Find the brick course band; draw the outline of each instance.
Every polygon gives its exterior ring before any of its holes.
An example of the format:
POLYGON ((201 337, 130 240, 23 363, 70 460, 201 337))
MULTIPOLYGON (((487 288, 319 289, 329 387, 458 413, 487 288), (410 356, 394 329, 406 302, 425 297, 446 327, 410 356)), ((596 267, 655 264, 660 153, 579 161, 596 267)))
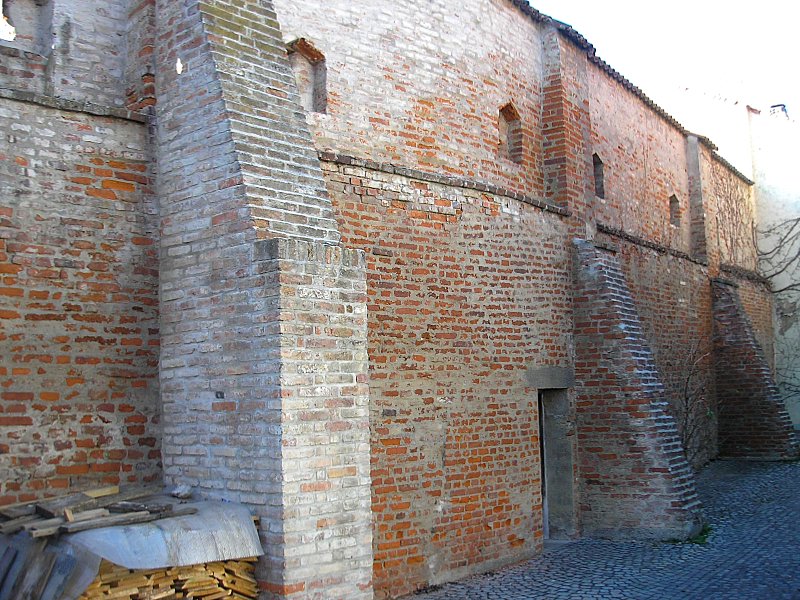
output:
POLYGON ((598 231, 607 235, 624 240, 633 244, 651 249, 663 254, 668 254, 681 259, 689 261, 702 266, 707 266, 708 262, 694 258, 682 251, 676 250, 631 234, 619 229, 601 223, 597 223, 597 227, 598 231))
POLYGON ((0 88, 0 98, 31 103, 50 108, 71 112, 76 112, 98 116, 106 116, 144 124, 148 122, 148 116, 138 112, 88 102, 80 102, 57 97, 19 90, 4 88, 0 88))
POLYGON ((755 272, 734 265, 724 264, 720 264, 720 271, 736 277, 748 280, 766 287, 767 289, 771 289, 771 283, 769 279, 755 272))
POLYGON ((381 163, 348 155, 326 151, 319 151, 320 160, 341 165, 354 166, 376 171, 407 177, 412 179, 464 189, 470 189, 489 193, 494 195, 516 200, 543 210, 567 217, 571 216, 571 211, 561 207, 526 195, 522 193, 475 180, 432 173, 416 169, 398 166, 388 163, 381 163))

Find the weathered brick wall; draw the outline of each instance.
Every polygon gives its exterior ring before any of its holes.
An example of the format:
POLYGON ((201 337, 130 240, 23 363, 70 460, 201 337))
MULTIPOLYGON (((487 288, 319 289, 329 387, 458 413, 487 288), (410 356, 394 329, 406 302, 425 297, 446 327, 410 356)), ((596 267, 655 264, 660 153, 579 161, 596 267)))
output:
POLYGON ((421 587, 520 559, 541 548, 541 507, 536 390, 526 386, 525 371, 529 366, 570 366, 570 266, 565 241, 566 228, 561 218, 515 200, 399 174, 386 173, 377 168, 325 162, 326 176, 345 244, 366 250, 369 335, 375 571, 376 596, 394 597, 421 587))
POLYGON ((293 127, 298 103, 284 51, 268 41, 280 35, 268 4, 249 3, 241 9, 252 16, 253 34, 246 50, 234 44, 237 23, 224 18, 231 8, 224 3, 179 5, 157 2, 157 18, 164 28, 159 34, 157 130, 161 219, 161 275, 163 404, 168 417, 164 432, 170 436, 165 448, 167 478, 188 478, 209 490, 226 488, 227 471, 217 474, 213 452, 204 450, 187 464, 181 464, 182 446, 195 444, 182 438, 187 429, 209 432, 217 405, 214 389, 224 395, 226 387, 238 402, 258 401, 270 392, 257 386, 260 356, 253 354, 249 340, 230 336, 232 329, 244 333, 257 325, 257 314, 263 311, 258 296, 261 282, 252 279, 253 241, 282 230, 300 233, 291 219, 293 211, 306 212, 313 225, 301 233, 331 238, 337 235, 325 213, 326 197, 312 186, 322 186, 318 165, 314 171, 310 140, 293 127), (274 113, 259 113, 252 102, 243 103, 244 95, 259 94, 274 113), (237 75, 237 60, 250 71, 250 83, 244 88, 244 75, 237 75), (287 202, 270 207, 262 197, 280 195, 287 202), (197 411, 207 415, 211 420, 197 421, 197 411), (256 154, 263 154, 263 159, 246 162, 256 154), (274 137, 274 144, 265 149, 265 143, 274 137), (213 44, 207 26, 215 32, 213 44))
POLYGON ((706 147, 702 147, 700 154, 700 173, 704 206, 706 212, 707 244, 708 260, 710 265, 728 265, 751 271, 757 271, 757 254, 755 244, 755 209, 752 188, 750 184, 735 173, 706 147))
POLYGON ((125 85, 124 76, 128 54, 125 34, 128 29, 128 0, 52 0, 52 20, 49 25, 52 38, 52 48, 48 47, 45 53, 48 59, 47 80, 47 92, 63 98, 114 106, 125 106, 125 85))
POLYGON ((542 191, 541 127, 542 46, 538 26, 509 2, 482 0, 461 3, 456 11, 447 0, 436 0, 422 5, 415 1, 354 3, 347 0, 320 2, 275 1, 285 40, 305 37, 326 56, 329 107, 326 114, 312 113, 308 115, 318 148, 441 173, 469 177, 537 196, 542 191), (523 132, 523 150, 520 164, 501 157, 498 122, 500 108, 512 101, 520 116, 523 132))
POLYGON ((625 536, 665 538, 684 537, 698 528, 700 517, 693 476, 682 449, 673 418, 668 414, 663 385, 644 335, 634 302, 614 252, 579 240, 575 245, 575 365, 579 468, 581 475, 581 516, 584 532, 606 536, 625 536))
POLYGON ((0 45, 0 88, 19 90, 40 94, 44 92, 45 80, 43 75, 46 68, 46 59, 38 54, 25 51, 16 46, 0 45))
POLYGON ((639 245, 615 236, 605 236, 618 247, 617 255, 639 314, 643 334, 651 350, 671 413, 675 418, 678 431, 692 447, 687 450, 694 467, 700 466, 716 455, 716 419, 707 413, 709 408, 715 413, 715 394, 712 352, 712 324, 711 295, 707 267, 682 257, 639 245))
POLYGON ((135 0, 128 3, 127 26, 125 33, 125 41, 126 55, 124 79, 125 106, 130 109, 143 112, 151 109, 155 103, 155 36, 156 32, 155 13, 155 0, 135 0))
MULTIPOLYGON (((265 365, 263 376, 274 390, 280 375, 280 393, 263 406, 251 405, 252 411, 235 419, 240 424, 222 442, 230 451, 226 464, 237 473, 243 489, 253 486, 248 499, 258 513, 270 515, 269 528, 263 532, 267 559, 261 572, 269 597, 372 599, 372 523, 370 505, 369 393, 367 382, 367 338, 365 260, 363 252, 301 241, 275 239, 258 243, 255 249, 256 271, 265 274, 264 293, 267 311, 260 319, 276 352, 270 352, 268 344, 260 346, 281 362, 278 370, 265 365), (277 451, 281 454, 279 477, 260 468, 259 463, 277 451), (280 488, 280 504, 257 498, 261 488, 272 489, 277 482, 280 488), (279 437, 279 448, 264 446, 258 436, 279 437), (248 433, 254 437, 246 444, 235 435, 248 433)), ((234 402, 229 402, 226 410, 235 411, 234 402)))
POLYGON ((326 244, 338 243, 339 235, 290 69, 270 1, 177 3, 157 1, 157 137, 161 218, 162 396, 164 416, 164 460, 166 481, 194 484, 202 495, 247 503, 261 519, 261 535, 267 552, 257 571, 265 597, 320 597, 371 598, 371 533, 363 255, 326 244))
POLYGON ((591 176, 591 161, 590 114, 586 107, 588 96, 587 60, 584 53, 561 36, 554 27, 550 25, 543 35, 544 57, 544 71, 542 115, 543 143, 542 147, 545 177, 545 197, 557 204, 571 210, 575 218, 573 222, 573 232, 580 237, 585 237, 594 227, 595 206, 591 176))
POLYGON ((756 341, 751 324, 743 308, 736 283, 716 278, 712 283, 714 300, 715 366, 720 416, 719 433, 720 453, 725 456, 743 456, 755 458, 784 458, 795 457, 798 453, 798 444, 792 424, 783 402, 778 393, 772 373, 761 348, 756 341))
POLYGON ((157 241, 146 130, 141 122, 63 110, 38 104, 25 97, 27 101, 0 100, 0 299, 0 471, 0 503, 4 503, 110 483, 151 481, 160 477, 158 436, 158 348, 157 241))
POLYGON ((739 299, 751 325, 755 339, 762 351, 767 362, 774 371, 774 352, 773 305, 773 296, 768 286, 762 281, 749 277, 745 277, 740 273, 723 270, 723 277, 737 283, 739 299))
POLYGON ((139 111, 152 104, 154 94, 152 61, 153 39, 153 0, 123 0, 105 1, 49 0, 45 3, 34 0, 16 0, 10 7, 19 34, 14 41, 0 41, 0 87, 29 91, 81 102, 88 102, 104 106, 125 106, 139 111))
MULTIPOLYGON (((155 279, 160 268, 161 366, 166 481, 193 483, 206 495, 247 502, 260 517, 268 554, 258 571, 265 596, 370 598, 372 573, 378 597, 392 596, 520 559, 541 548, 542 522, 537 397, 528 374, 547 367, 569 374, 576 354, 580 363, 580 517, 585 531, 660 536, 686 534, 694 523, 695 500, 664 401, 679 397, 683 372, 675 368, 693 347, 709 348, 711 319, 708 274, 717 275, 720 262, 754 268, 750 217, 724 221, 748 202, 748 185, 702 143, 687 146, 687 134, 600 63, 584 40, 558 23, 544 21, 518 1, 470 0, 454 12, 448 2, 276 2, 282 33, 271 1, 53 0, 39 17, 56 48, 27 37, 0 47, 0 88, 3 116, 0 167, 13 185, 0 207, 1 326, 0 423, 10 433, 0 452, 14 477, 4 484, 2 503, 92 482, 158 478, 155 279), (284 44, 301 36, 325 55, 327 112, 304 114, 284 44), (597 295, 575 294, 581 313, 573 339, 571 239, 594 236, 619 245, 618 262, 598 250, 597 295), (149 111, 155 102, 154 74, 158 77, 157 146, 160 235, 155 226, 144 124, 136 114, 109 111, 103 104, 149 111), (500 109, 511 102, 521 125, 521 152, 512 161, 501 144, 500 109), (604 160, 605 200, 595 199, 592 153, 604 160), (600 316, 634 333, 622 338, 614 327, 589 331, 600 316), (671 225, 669 195, 678 198, 681 225, 671 225), (601 371, 592 364, 597 347, 608 348, 601 371), (342 241, 366 253, 333 247, 342 241), (685 255, 709 259, 707 268, 685 255)), ((764 341, 771 319, 764 289, 737 271, 743 304, 764 341)))
POLYGON ((686 140, 684 134, 651 109, 638 97, 621 85, 596 64, 590 63, 588 73, 590 102, 592 153, 597 153, 604 163, 605 198, 595 200, 596 219, 600 222, 665 246, 688 252, 690 229, 686 149, 686 140), (671 195, 677 196, 682 216, 680 226, 670 225, 670 200, 671 195))

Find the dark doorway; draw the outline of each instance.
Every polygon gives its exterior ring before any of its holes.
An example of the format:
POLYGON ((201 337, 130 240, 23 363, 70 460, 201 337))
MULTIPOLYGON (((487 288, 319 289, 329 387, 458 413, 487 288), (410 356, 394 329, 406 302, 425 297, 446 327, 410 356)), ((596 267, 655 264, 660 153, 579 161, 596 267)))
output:
POLYGON ((571 426, 569 418, 569 403, 566 389, 539 390, 538 396, 540 447, 542 459, 541 469, 543 533, 545 539, 569 539, 575 536, 574 481, 574 471, 571 426))

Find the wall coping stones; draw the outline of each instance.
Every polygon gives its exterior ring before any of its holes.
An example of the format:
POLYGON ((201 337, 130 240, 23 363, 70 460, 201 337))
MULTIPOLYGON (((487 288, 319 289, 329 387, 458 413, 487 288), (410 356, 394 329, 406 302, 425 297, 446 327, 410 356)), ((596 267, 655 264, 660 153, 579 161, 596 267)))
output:
POLYGON ((390 163, 382 163, 349 155, 328 151, 319 151, 320 160, 341 165, 355 166, 367 169, 406 177, 412 179, 453 187, 476 190, 519 201, 545 211, 568 217, 572 214, 569 210, 554 204, 527 195, 523 193, 476 180, 427 172, 422 170, 394 165, 390 163))
POLYGON ((338 263, 344 266, 350 266, 362 268, 366 268, 366 253, 362 250, 349 248, 339 245, 322 241, 312 242, 306 240, 289 238, 271 238, 255 241, 253 245, 254 260, 258 262, 268 260, 282 259, 303 262, 313 262, 338 263))
POLYGON ((535 9, 525 0, 510 0, 511 4, 536 23, 551 25, 565 38, 586 54, 588 60, 594 64, 627 90, 637 97, 667 123, 685 136, 694 136, 711 151, 712 155, 734 174, 750 185, 755 184, 737 169, 732 164, 717 153, 718 148, 708 137, 692 133, 648 96, 643 91, 596 54, 596 48, 579 32, 570 25, 555 19, 535 9))
POLYGON ((668 254, 680 259, 686 260, 702 266, 709 266, 706 261, 693 257, 686 253, 634 235, 617 228, 601 223, 597 223, 597 227, 598 231, 616 238, 622 239, 631 243, 651 249, 663 254, 668 254))
POLYGON ((77 112, 99 116, 111 117, 144 124, 148 122, 148 115, 122 108, 106 106, 88 102, 80 102, 49 95, 37 94, 33 92, 4 88, 0 88, 0 98, 2 98, 35 104, 46 107, 71 112, 77 112))
POLYGON ((769 279, 758 273, 735 265, 728 264, 720 264, 720 271, 765 286, 771 290, 771 282, 769 279))
POLYGON ((712 284, 716 284, 728 286, 735 288, 739 287, 738 283, 732 280, 724 278, 719 277, 715 277, 710 279, 712 284))

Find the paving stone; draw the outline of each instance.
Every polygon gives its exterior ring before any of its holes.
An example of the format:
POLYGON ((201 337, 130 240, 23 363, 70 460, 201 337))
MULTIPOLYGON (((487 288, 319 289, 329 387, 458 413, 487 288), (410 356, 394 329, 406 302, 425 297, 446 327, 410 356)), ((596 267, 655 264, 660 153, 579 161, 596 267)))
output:
POLYGON ((711 531, 706 543, 627 542, 585 539, 558 546, 527 562, 492 573, 441 586, 437 590, 413 595, 416 600, 474 600, 488 598, 500 600, 545 598, 549 599, 592 600, 600 598, 663 599, 712 598, 716 600, 751 599, 795 599, 800 597, 800 537, 798 533, 797 516, 800 512, 800 462, 768 463, 737 461, 718 461, 705 469, 698 478, 698 490, 711 531))

